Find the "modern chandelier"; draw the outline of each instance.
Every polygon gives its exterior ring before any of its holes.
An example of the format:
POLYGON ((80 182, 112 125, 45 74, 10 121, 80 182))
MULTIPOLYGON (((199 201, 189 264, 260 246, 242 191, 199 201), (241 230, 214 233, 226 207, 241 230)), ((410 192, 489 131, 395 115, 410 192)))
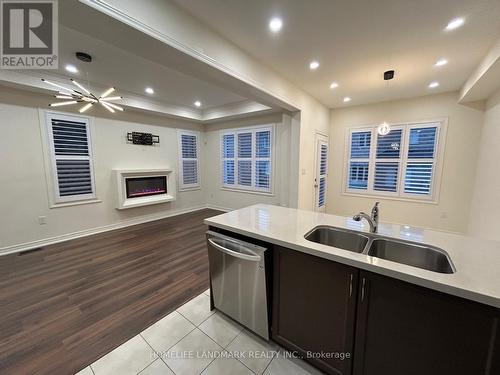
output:
POLYGON ((108 96, 115 91, 114 87, 109 88, 98 97, 92 93, 82 85, 73 79, 70 81, 79 89, 70 89, 50 81, 42 79, 43 82, 52 86, 56 87, 59 91, 55 98, 60 99, 65 99, 65 101, 49 104, 50 107, 56 107, 77 104, 81 103, 84 104, 79 110, 80 114, 91 108, 95 104, 100 104, 110 112, 115 113, 115 110, 122 111, 125 109, 111 102, 123 99, 121 96, 108 96))

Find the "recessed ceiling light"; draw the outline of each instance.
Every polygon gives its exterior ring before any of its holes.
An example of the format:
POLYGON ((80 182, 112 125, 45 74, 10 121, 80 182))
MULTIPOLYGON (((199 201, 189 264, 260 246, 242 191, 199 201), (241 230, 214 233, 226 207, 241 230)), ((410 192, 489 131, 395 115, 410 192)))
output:
POLYGON ((439 86, 439 83, 435 81, 433 82, 431 82, 428 87, 431 88, 435 88, 439 86))
POLYGON ((196 107, 201 107, 202 103, 199 101, 195 101, 194 104, 196 107))
POLYGON ((153 88, 149 87, 148 86, 145 90, 146 93, 150 94, 154 94, 154 92, 153 88))
POLYGON ((455 18, 448 23, 445 29, 446 31, 450 31, 456 29, 460 27, 464 24, 465 21, 464 18, 455 18))
POLYGON ((351 100, 351 98, 349 97, 344 97, 343 100, 345 102, 350 102, 351 100))
POLYGON ((435 64, 435 66, 442 66, 447 64, 449 62, 445 59, 442 59, 438 60, 435 64))
POLYGON ((272 18, 269 23, 269 27, 272 32, 279 32, 281 29, 283 25, 283 23, 281 19, 276 17, 274 18, 272 18))
POLYGON ((78 69, 73 65, 69 64, 65 66, 65 68, 68 72, 73 73, 78 73, 78 69))
POLYGON ((318 61, 314 61, 310 62, 309 66, 311 70, 316 70, 319 66, 320 65, 318 61))
POLYGON ((339 86, 338 83, 334 82, 333 81, 330 85, 330 89, 334 89, 338 87, 339 86))

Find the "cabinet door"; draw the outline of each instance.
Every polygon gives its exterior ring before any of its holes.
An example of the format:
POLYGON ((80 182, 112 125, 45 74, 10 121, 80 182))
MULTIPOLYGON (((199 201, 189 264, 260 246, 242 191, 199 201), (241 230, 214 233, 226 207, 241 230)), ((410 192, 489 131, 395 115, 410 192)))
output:
POLYGON ((356 338, 354 375, 445 375, 498 374, 498 361, 500 337, 498 322, 498 310, 482 305, 383 276, 361 271, 360 276, 360 288, 356 329, 356 338))
POLYGON ((272 339, 287 349, 299 352, 305 359, 314 365, 331 374, 350 375, 354 333, 356 296, 358 275, 359 271, 351 267, 317 257, 275 246, 273 261, 273 284, 272 339), (312 358, 311 353, 321 356, 321 358, 312 358), (336 353, 338 358, 327 358, 327 356, 335 357, 336 353), (345 357, 346 352, 350 358, 345 357))

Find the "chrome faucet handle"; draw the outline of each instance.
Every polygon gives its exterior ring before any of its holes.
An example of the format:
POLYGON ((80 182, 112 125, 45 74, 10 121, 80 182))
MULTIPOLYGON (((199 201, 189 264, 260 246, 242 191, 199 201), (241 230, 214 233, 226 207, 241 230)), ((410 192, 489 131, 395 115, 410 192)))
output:
POLYGON ((360 221, 363 216, 369 216, 364 212, 363 211, 359 212, 360 213, 354 215, 353 218, 354 221, 360 221))
POLYGON ((379 207, 380 202, 376 202, 373 207, 371 211, 371 214, 372 218, 378 218, 379 210, 378 205, 379 207))
POLYGON ((370 232, 372 233, 376 233, 377 229, 377 221, 369 215, 363 212, 359 212, 359 213, 353 216, 353 220, 356 221, 362 221, 360 220, 364 218, 368 223, 370 227, 370 232))
POLYGON ((372 207, 371 215, 369 215, 362 211, 355 215, 351 218, 355 221, 361 221, 362 218, 366 219, 370 226, 370 232, 373 233, 377 233, 378 227, 378 222, 379 210, 378 208, 379 202, 376 202, 373 208, 372 207))

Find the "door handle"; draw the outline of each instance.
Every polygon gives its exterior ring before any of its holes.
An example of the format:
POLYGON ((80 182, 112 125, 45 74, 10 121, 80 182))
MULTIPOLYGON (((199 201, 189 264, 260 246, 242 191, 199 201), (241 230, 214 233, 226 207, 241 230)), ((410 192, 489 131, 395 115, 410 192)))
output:
POLYGON ((361 302, 363 302, 365 297, 365 288, 366 280, 363 276, 362 280, 362 284, 361 297, 361 302))
POLYGON ((251 250, 247 248, 244 250, 250 254, 241 253, 227 248, 215 242, 214 239, 210 238, 209 237, 208 242, 217 249, 225 253, 234 257, 246 260, 254 261, 259 262, 261 259, 260 255, 257 254, 251 250))
POLYGON ((353 297, 352 296, 353 286, 353 274, 350 274, 349 292, 349 298, 353 297))

